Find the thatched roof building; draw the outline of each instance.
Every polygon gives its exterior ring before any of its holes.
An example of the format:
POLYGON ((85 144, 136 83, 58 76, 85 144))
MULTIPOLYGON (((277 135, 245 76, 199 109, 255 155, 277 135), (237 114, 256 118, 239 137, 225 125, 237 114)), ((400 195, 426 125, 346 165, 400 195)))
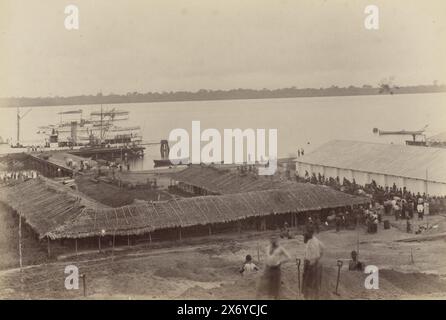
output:
POLYGON ((205 196, 151 203, 141 202, 118 208, 112 208, 102 205, 83 196, 50 180, 40 177, 19 184, 9 185, 3 185, 0 189, 0 200, 8 205, 21 214, 24 219, 41 238, 47 237, 51 239, 76 238, 85 238, 103 235, 139 235, 165 229, 192 227, 239 221, 253 217, 261 217, 291 213, 297 213, 369 203, 369 198, 358 197, 336 191, 328 187, 309 184, 294 184, 288 188, 246 192, 242 193, 211 196, 205 196))
POLYGON ((38 234, 40 238, 46 237, 49 233, 77 218, 82 213, 85 208, 100 208, 104 209, 108 207, 89 198, 85 195, 75 191, 68 187, 49 179, 39 176, 38 178, 29 180, 25 182, 11 181, 0 186, 0 201, 8 205, 14 210, 21 214, 27 224, 38 234))
POLYGON ((289 181, 273 180, 271 176, 260 176, 254 173, 246 172, 243 173, 229 169, 224 169, 206 165, 192 165, 184 170, 173 175, 171 178, 178 182, 180 187, 186 191, 198 194, 230 194, 255 191, 286 188, 294 186, 297 183, 289 181))

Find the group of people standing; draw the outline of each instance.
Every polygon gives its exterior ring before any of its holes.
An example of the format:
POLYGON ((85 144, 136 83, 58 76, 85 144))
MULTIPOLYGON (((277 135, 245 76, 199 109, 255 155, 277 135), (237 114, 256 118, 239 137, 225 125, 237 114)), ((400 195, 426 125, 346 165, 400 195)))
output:
POLYGON ((29 179, 33 179, 37 177, 39 175, 37 171, 33 170, 25 170, 21 171, 15 171, 11 172, 7 171, 8 172, 0 172, 0 180, 4 181, 5 182, 11 180, 20 180, 25 181, 29 179))
MULTIPOLYGON (((304 235, 305 250, 303 264, 302 288, 297 289, 301 290, 305 299, 318 299, 322 281, 322 267, 321 260, 324 250, 324 246, 321 241, 314 236, 314 230, 308 227, 304 235)), ((283 283, 281 267, 284 263, 291 261, 291 256, 285 248, 279 243, 279 237, 274 237, 270 238, 270 242, 266 250, 265 268, 258 287, 258 297, 261 295, 266 295, 271 298, 275 299, 279 299, 283 283)), ((259 271, 259 267, 252 262, 252 257, 248 255, 240 271, 241 275, 259 271)))
POLYGON ((408 200, 399 198, 388 201, 384 205, 386 212, 392 211, 394 216, 395 216, 395 220, 404 219, 410 219, 414 218, 415 212, 417 213, 418 220, 423 220, 425 214, 429 215, 430 208, 429 201, 426 200, 421 196, 414 199, 410 198, 408 200))

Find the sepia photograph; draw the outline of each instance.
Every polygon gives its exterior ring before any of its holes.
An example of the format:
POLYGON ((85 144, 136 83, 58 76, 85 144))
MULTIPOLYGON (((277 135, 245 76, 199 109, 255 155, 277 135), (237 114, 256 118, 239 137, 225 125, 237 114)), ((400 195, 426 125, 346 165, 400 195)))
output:
POLYGON ((446 300, 446 2, 442 0, 191 0, 42 0, 0 0, 0 247, 0 300, 170 300, 173 315, 209 318, 226 315, 270 317, 272 300, 446 300), (220 301, 220 308, 208 307, 203 301, 220 301))

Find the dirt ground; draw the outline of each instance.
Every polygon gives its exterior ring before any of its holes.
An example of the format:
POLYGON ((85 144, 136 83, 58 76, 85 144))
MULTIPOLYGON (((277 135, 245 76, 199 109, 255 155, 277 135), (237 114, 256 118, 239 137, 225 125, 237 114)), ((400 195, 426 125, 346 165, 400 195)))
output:
MULTIPOLYGON (((46 253, 43 247, 31 237, 26 240, 24 246, 25 267, 21 273, 17 266, 17 240, 12 220, 8 221, 8 215, 0 208, 1 215, 0 246, 2 260, 0 274, 0 298, 7 299, 222 299, 238 299, 267 298, 258 294, 257 288, 262 276, 265 249, 270 238, 275 232, 249 232, 215 235, 209 237, 185 239, 181 242, 173 242, 146 244, 129 249, 125 247, 113 252, 88 252, 75 256, 70 253, 49 261, 45 260, 46 253), (67 265, 77 265, 80 273, 86 275, 86 297, 83 296, 82 280, 79 290, 66 290, 64 286, 65 277, 64 270, 67 265), (242 277, 238 271, 247 253, 251 255, 260 268, 260 273, 242 277)), ((442 235, 446 220, 444 216, 429 217, 430 222, 438 226, 434 231, 440 236, 430 241, 398 241, 419 236, 405 233, 400 222, 393 221, 391 230, 384 230, 381 225, 377 234, 367 234, 364 229, 335 231, 330 229, 316 235, 327 246, 323 261, 324 269, 321 299, 446 299, 446 260, 445 239, 442 235), (350 252, 358 248, 359 243, 360 260, 367 264, 379 267, 379 290, 369 290, 364 288, 365 273, 347 271, 350 252), (344 260, 338 291, 339 295, 334 294, 337 275, 336 263, 338 259, 344 260)), ((298 275, 295 258, 302 258, 304 251, 303 239, 298 230, 294 230, 296 238, 280 241, 294 259, 282 265, 282 299, 302 299, 298 287, 298 275)))

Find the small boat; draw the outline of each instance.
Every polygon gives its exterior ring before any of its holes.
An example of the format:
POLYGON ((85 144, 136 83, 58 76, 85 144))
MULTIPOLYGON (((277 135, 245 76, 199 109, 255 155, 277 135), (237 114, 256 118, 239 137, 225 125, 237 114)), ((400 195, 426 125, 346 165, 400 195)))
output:
POLYGON ((172 163, 170 159, 155 159, 153 160, 155 169, 156 168, 161 167, 166 167, 178 165, 187 165, 190 163, 189 159, 184 158, 186 159, 179 159, 177 164, 172 163))
POLYGON ((407 135, 412 136, 412 140, 406 140, 406 145, 417 146, 428 146, 426 140, 425 132, 428 125, 427 125, 422 128, 423 129, 417 130, 401 130, 393 131, 385 130, 381 130, 377 128, 373 128, 373 133, 381 136, 382 135, 407 135), (421 136, 421 140, 417 140, 418 135, 420 138, 421 136))

